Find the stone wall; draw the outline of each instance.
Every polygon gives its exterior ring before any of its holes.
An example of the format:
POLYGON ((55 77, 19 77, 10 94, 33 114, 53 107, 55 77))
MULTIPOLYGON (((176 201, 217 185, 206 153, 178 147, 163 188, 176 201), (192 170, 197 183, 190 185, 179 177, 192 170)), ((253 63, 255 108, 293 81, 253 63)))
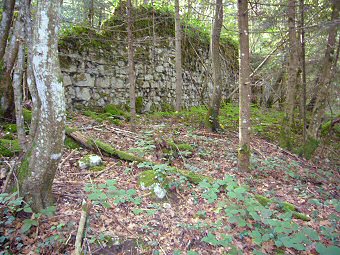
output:
MULTIPOLYGON (((114 46, 109 50, 98 47, 88 47, 81 50, 65 46, 60 49, 60 60, 64 81, 67 104, 69 108, 94 107, 102 107, 108 104, 127 104, 129 101, 129 91, 127 57, 127 48, 125 42, 114 46)), ((148 46, 141 40, 135 44, 136 89, 136 96, 143 98, 143 111, 157 110, 166 108, 175 103, 175 50, 173 38, 158 38, 163 43, 152 47, 148 46)), ((195 56, 186 56, 186 62, 183 67, 183 106, 188 107, 200 105, 207 103, 212 90, 211 75, 211 70, 209 60, 209 52, 199 49, 194 49, 195 56)), ((223 61, 223 87, 224 95, 228 92, 235 82, 235 76, 231 70, 226 60, 223 61)))

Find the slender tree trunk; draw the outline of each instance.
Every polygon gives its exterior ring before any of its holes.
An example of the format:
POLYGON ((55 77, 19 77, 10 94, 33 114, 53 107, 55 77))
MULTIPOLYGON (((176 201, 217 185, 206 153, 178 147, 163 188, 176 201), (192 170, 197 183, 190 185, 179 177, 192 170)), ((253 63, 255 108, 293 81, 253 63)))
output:
POLYGON ((183 92, 182 91, 183 87, 182 72, 182 61, 181 42, 181 38, 182 36, 180 19, 179 0, 175 0, 175 16, 176 14, 175 21, 175 38, 176 54, 175 58, 176 66, 176 98, 175 109, 176 111, 180 111, 182 107, 182 96, 183 92))
POLYGON ((0 106, 1 110, 4 114, 4 117, 9 120, 15 120, 14 107, 14 99, 12 83, 12 78, 11 74, 18 54, 19 42, 18 38, 21 32, 23 24, 17 19, 14 24, 12 35, 8 45, 7 45, 4 57, 4 72, 0 81, 0 106))
POLYGON ((208 110, 206 123, 208 124, 208 128, 215 133, 220 127, 218 117, 219 119, 219 113, 221 101, 221 93, 222 79, 220 55, 220 35, 223 23, 223 9, 222 0, 216 0, 216 5, 214 25, 212 31, 212 37, 211 50, 212 56, 213 78, 213 92, 210 105, 208 110))
POLYGON ((23 88, 22 83, 23 85, 23 77, 25 61, 25 44, 26 46, 25 40, 26 36, 25 35, 25 30, 24 23, 25 25, 26 8, 24 0, 19 0, 20 6, 20 12, 18 20, 22 25, 20 26, 21 28, 20 34, 18 37, 19 45, 17 61, 16 65, 14 69, 13 80, 13 86, 15 106, 15 112, 17 128, 18 137, 23 151, 26 151, 26 136, 24 127, 23 108, 23 93, 22 95, 23 88))
POLYGON ((334 53, 336 45, 337 29, 338 29, 337 25, 335 21, 339 18, 340 6, 340 0, 333 0, 333 8, 331 22, 330 28, 329 26, 328 38, 325 55, 321 64, 321 70, 320 75, 318 78, 318 84, 319 92, 315 103, 313 109, 312 115, 311 122, 308 129, 308 135, 315 139, 318 137, 318 132, 322 122, 325 112, 327 99, 328 101, 332 72, 332 65, 334 61, 335 57, 334 53))
POLYGON ((289 0, 288 11, 288 15, 289 37, 289 53, 288 76, 286 107, 286 116, 290 127, 293 123, 294 119, 294 111, 296 103, 296 96, 298 77, 298 68, 299 70, 298 63, 298 44, 295 19, 296 19, 296 7, 297 3, 296 0, 289 0))
POLYGON ((306 77, 306 70, 305 49, 305 39, 304 18, 304 9, 305 5, 304 4, 304 0, 300 0, 300 11, 301 25, 300 23, 301 29, 301 59, 302 79, 302 109, 303 129, 303 140, 305 144, 307 136, 306 133, 307 120, 306 117, 306 88, 307 84, 306 77))
POLYGON ((9 33, 12 21, 13 13, 15 4, 15 0, 4 0, 3 3, 3 7, 2 18, 0 26, 0 61, 1 61, 5 53, 6 46, 9 33))
POLYGON ((240 63, 239 86, 239 106, 240 110, 239 123, 239 148, 238 150, 239 168, 242 171, 249 171, 250 167, 250 107, 251 95, 250 72, 250 66, 249 43, 248 13, 248 0, 238 0, 238 20, 240 39, 240 63))
POLYGON ((94 25, 94 0, 88 0, 90 1, 89 5, 88 14, 88 18, 90 26, 93 27, 94 25))
POLYGON ((134 56, 133 37, 132 28, 133 24, 132 11, 132 4, 131 0, 127 0, 127 19, 128 25, 127 23, 128 37, 128 67, 129 73, 130 93, 130 107, 131 119, 130 119, 132 130, 135 130, 136 108, 136 100, 135 87, 136 79, 134 61, 134 56))
POLYGON ((38 211, 53 204, 52 185, 56 170, 62 154, 65 122, 65 108, 64 91, 58 57, 58 36, 60 4, 60 0, 39 0, 38 2, 33 35, 33 53, 32 62, 38 96, 41 103, 39 119, 36 135, 31 146, 28 150, 21 165, 18 170, 18 175, 20 194, 28 201, 32 201, 32 210, 38 211))

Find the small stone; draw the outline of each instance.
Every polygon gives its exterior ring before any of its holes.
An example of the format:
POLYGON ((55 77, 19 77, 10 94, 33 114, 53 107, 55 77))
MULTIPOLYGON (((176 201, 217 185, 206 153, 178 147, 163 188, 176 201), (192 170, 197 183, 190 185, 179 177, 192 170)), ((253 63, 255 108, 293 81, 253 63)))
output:
POLYGON ((171 204, 169 203, 163 203, 163 208, 168 209, 172 208, 171 207, 171 204))
POLYGON ((78 161, 79 168, 80 167, 82 169, 87 169, 91 167, 98 166, 100 166, 103 162, 101 158, 97 155, 87 155, 78 161))

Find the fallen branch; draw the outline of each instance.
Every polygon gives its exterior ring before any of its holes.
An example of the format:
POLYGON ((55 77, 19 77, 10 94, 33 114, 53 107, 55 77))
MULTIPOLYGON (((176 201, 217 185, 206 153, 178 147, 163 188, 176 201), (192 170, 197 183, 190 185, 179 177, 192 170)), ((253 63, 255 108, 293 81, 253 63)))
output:
POLYGON ((83 199, 82 206, 81 218, 80 219, 77 233, 76 238, 74 255, 81 255, 82 247, 82 242, 85 228, 86 222, 87 217, 92 204, 88 203, 83 199))

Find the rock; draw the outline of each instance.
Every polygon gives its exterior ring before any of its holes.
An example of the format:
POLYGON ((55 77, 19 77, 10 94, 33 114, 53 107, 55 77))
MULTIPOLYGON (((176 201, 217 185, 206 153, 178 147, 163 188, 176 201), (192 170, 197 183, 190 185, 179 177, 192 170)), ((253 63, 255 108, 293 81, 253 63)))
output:
POLYGON ((145 81, 149 81, 153 80, 153 76, 149 74, 147 75, 145 75, 144 79, 145 81))
POLYGON ((91 98, 91 93, 90 88, 84 87, 76 87, 75 90, 76 98, 83 101, 89 101, 91 98))
POLYGON ((88 169, 95 166, 99 166, 103 164, 102 158, 97 155, 87 155, 78 161, 79 168, 80 167, 82 169, 88 169))
POLYGON ((161 73, 164 71, 164 67, 162 66, 158 66, 155 68, 156 72, 161 73))

